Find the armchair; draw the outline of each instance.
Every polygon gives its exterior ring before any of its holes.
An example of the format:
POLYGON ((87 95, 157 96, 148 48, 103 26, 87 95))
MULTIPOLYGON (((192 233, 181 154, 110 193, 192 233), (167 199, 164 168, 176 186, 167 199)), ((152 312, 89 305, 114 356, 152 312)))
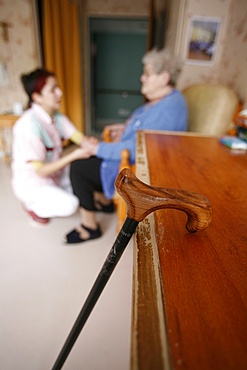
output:
POLYGON ((236 115, 239 111, 241 107, 239 103, 239 100, 235 92, 231 89, 222 85, 202 84, 198 84, 186 88, 182 91, 187 103, 189 114, 189 124, 188 131, 211 135, 225 135, 233 122, 236 115))

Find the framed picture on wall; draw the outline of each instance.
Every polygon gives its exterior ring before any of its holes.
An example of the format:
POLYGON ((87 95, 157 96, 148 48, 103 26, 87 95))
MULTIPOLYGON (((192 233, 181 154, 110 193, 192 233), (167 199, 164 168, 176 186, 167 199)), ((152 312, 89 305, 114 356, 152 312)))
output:
POLYGON ((217 47, 219 33, 220 27, 220 19, 216 17, 205 17, 195 16, 190 19, 189 29, 189 33, 188 42, 186 46, 186 63, 195 64, 210 65, 214 63, 217 47))

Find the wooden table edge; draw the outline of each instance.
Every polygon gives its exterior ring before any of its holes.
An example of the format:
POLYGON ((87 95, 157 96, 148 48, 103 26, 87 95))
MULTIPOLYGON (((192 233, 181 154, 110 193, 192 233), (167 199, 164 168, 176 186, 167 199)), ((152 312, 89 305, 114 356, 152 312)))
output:
MULTIPOLYGON (((171 370, 169 351, 166 333, 165 312, 163 301, 163 292, 161 284, 158 249, 155 233, 155 227, 154 214, 149 214, 144 221, 139 224, 134 237, 133 292, 132 314, 131 357, 131 370, 141 369, 166 370, 171 370), (139 247, 145 245, 145 250, 141 254, 145 259, 145 264, 140 260, 139 247), (141 287, 138 283, 140 275, 145 276, 146 285, 141 287), (141 317, 145 317, 145 324, 141 321, 138 312, 140 309, 146 311, 141 317)), ((143 182, 150 184, 145 141, 145 135, 143 131, 139 131, 137 137, 136 175, 143 182)))

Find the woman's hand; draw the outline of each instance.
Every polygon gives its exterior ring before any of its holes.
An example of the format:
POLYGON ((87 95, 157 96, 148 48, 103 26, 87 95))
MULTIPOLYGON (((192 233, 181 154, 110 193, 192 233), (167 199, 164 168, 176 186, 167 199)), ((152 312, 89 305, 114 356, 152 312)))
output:
POLYGON ((96 155, 99 143, 98 139, 92 137, 88 137, 83 140, 83 146, 82 148, 86 150, 92 156, 96 155))
POLYGON ((106 125, 104 128, 104 130, 108 130, 110 133, 111 142, 115 142, 119 141, 120 138, 124 130, 125 126, 125 124, 123 123, 115 123, 117 124, 106 125))
POLYGON ((66 154, 54 162, 44 163, 36 169, 37 174, 42 177, 46 177, 49 176, 62 169, 66 166, 70 164, 72 162, 76 160, 88 158, 92 155, 90 150, 88 148, 84 147, 82 148, 77 148, 72 151, 68 154, 66 154))
POLYGON ((81 147, 82 147, 88 143, 90 143, 95 144, 95 145, 99 143, 99 141, 96 137, 90 136, 84 136, 81 143, 81 147))
POLYGON ((73 161, 75 160, 88 158, 92 155, 90 150, 88 148, 84 147, 83 147, 78 148, 74 150, 70 153, 71 155, 71 161, 73 161))

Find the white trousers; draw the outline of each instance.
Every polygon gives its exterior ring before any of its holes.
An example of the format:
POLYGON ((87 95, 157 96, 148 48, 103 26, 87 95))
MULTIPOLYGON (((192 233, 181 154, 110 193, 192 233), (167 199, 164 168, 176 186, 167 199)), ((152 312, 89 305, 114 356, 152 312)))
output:
POLYGON ((52 185, 49 184, 47 185, 36 186, 35 188, 28 189, 24 197, 19 194, 19 198, 22 202, 25 208, 32 211, 40 217, 44 218, 61 217, 65 217, 69 216, 73 214, 77 211, 79 205, 79 201, 77 197, 72 193, 72 189, 67 171, 64 171, 64 174, 61 179, 60 186, 52 185))

